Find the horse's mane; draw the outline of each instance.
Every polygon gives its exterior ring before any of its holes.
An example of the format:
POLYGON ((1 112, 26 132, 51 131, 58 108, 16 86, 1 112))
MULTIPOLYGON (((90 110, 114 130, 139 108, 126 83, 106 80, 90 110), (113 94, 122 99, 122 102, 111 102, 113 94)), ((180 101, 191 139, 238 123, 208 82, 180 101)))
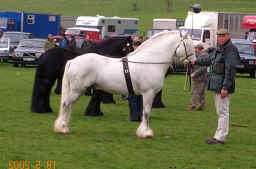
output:
POLYGON ((120 45, 120 43, 125 42, 131 37, 111 37, 107 39, 106 39, 99 43, 95 45, 95 48, 103 48, 110 47, 114 45, 120 45))
POLYGON ((175 35, 179 33, 179 31, 163 31, 161 32, 160 32, 154 35, 149 39, 144 42, 133 52, 129 54, 128 55, 128 56, 132 56, 139 52, 145 48, 149 48, 153 44, 160 39, 164 38, 168 35, 174 34, 175 35))

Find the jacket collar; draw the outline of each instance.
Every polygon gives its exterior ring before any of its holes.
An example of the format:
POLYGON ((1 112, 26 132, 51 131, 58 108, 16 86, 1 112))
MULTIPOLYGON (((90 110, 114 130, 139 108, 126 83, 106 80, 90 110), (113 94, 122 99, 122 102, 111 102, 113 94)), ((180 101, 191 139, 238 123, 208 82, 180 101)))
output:
POLYGON ((232 43, 230 39, 228 41, 224 43, 221 47, 221 49, 225 50, 227 48, 232 45, 232 43))

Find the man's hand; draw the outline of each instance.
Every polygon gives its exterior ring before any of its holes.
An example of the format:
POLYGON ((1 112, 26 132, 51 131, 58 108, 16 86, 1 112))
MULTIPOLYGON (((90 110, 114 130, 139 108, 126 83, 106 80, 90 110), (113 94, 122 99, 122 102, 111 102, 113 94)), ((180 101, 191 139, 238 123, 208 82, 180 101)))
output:
POLYGON ((221 98, 225 98, 228 94, 228 91, 226 89, 222 89, 221 92, 221 98))
POLYGON ((195 73, 193 73, 189 76, 192 78, 196 77, 195 76, 195 73))
POLYGON ((182 62, 186 65, 190 63, 191 62, 187 59, 186 59, 182 62))

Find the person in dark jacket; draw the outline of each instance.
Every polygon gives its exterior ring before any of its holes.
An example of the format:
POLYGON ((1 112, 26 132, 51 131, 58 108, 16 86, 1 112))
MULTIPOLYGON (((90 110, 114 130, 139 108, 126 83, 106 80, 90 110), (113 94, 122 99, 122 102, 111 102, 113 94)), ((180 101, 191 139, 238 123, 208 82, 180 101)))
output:
POLYGON ((208 90, 213 91, 214 95, 216 110, 218 117, 218 126, 216 131, 214 137, 206 140, 206 144, 224 144, 227 136, 229 132, 229 116, 230 94, 235 93, 235 84, 236 66, 240 61, 240 57, 237 49, 231 42, 229 33, 227 29, 219 29, 217 32, 217 49, 208 50, 208 55, 201 56, 195 61, 191 63, 193 64, 204 65, 209 66, 207 72, 208 70, 208 90))
MULTIPOLYGON (((142 95, 137 95, 129 94, 128 97, 128 101, 130 113, 130 121, 135 121, 140 122, 142 120, 143 104, 143 99, 142 95)), ((133 36, 132 39, 133 37, 133 47, 134 51, 139 45, 141 45, 142 42, 138 41, 138 40, 137 36, 133 36)))
POLYGON ((89 35, 86 35, 85 39, 82 44, 81 48, 86 49, 90 49, 93 45, 94 44, 91 40, 89 35))
POLYGON ((69 42, 69 46, 73 49, 75 49, 77 45, 76 44, 76 40, 74 35, 72 35, 69 42))

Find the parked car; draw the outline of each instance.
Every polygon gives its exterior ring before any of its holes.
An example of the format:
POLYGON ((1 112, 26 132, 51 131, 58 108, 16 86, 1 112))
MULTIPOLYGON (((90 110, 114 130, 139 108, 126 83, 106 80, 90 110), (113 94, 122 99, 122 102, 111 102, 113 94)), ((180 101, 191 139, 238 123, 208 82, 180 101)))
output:
POLYGON ((8 52, 5 51, 7 50, 0 50, 0 55, 5 55, 7 54, 7 56, 11 56, 14 50, 18 45, 20 40, 25 39, 31 38, 32 36, 32 34, 31 33, 23 32, 13 32, 9 31, 11 32, 4 32, 2 37, 1 38, 3 42, 7 41, 4 39, 8 39, 9 41, 9 43, 8 52), (4 53, 1 53, 2 52, 4 53))
POLYGON ((233 43, 238 49, 240 56, 240 64, 236 66, 238 74, 239 73, 249 73, 249 74, 251 78, 255 78, 256 62, 256 58, 255 54, 254 45, 251 41, 243 39, 231 39, 233 43))
POLYGON ((36 39, 25 39, 21 40, 18 46, 14 51, 14 53, 12 57, 12 60, 14 64, 14 66, 18 66, 20 64, 24 67, 25 65, 30 64, 37 64, 38 60, 43 53, 45 52, 44 47, 44 46, 46 39, 38 39, 34 38, 36 39))
POLYGON ((3 61, 7 61, 8 59, 10 46, 10 42, 9 39, 3 38, 1 38, 0 41, 0 60, 3 61))

